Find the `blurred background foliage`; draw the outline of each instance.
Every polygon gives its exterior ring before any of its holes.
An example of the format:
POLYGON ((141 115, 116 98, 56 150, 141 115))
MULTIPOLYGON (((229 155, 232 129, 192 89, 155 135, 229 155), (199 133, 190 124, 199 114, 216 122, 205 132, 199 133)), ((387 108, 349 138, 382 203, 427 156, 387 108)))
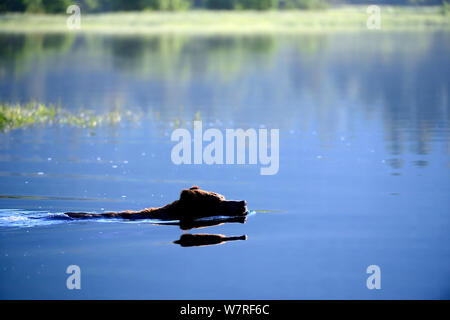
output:
POLYGON ((78 4, 83 12, 92 12, 133 11, 153 10, 156 11, 174 11, 192 9, 235 10, 259 10, 282 9, 324 9, 331 5, 353 4, 408 5, 441 5, 444 7, 449 6, 445 0, 336 0, 0 0, 0 12, 20 12, 43 13, 64 13, 69 5, 74 4, 78 4))

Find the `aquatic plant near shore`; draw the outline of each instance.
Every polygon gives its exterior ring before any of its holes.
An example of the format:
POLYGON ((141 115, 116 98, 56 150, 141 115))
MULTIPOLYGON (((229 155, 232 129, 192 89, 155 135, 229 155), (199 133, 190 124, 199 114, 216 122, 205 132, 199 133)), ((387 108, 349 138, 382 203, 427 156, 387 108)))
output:
POLYGON ((47 105, 35 102, 31 102, 24 104, 16 104, 0 103, 0 131, 5 132, 13 129, 27 127, 42 124, 54 124, 67 125, 86 128, 92 128, 103 125, 113 125, 118 123, 125 119, 129 121, 136 121, 141 116, 128 110, 124 110, 117 108, 111 111, 101 114, 97 114, 91 110, 81 110, 75 113, 67 110, 63 110, 60 105, 47 105))

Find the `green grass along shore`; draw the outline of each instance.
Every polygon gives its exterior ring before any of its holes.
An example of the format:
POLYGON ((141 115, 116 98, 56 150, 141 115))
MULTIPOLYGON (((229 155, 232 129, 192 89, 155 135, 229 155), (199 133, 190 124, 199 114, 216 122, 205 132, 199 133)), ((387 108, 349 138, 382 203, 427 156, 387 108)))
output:
MULTIPOLYGON (((221 33, 281 33, 347 31, 368 31, 366 24, 369 15, 366 11, 368 6, 346 6, 324 10, 302 11, 298 10, 282 11, 215 11, 197 10, 177 12, 140 12, 96 14, 81 14, 81 29, 74 31, 69 30, 66 25, 67 15, 11 14, 0 15, 0 32, 72 32, 84 33, 88 32, 103 33, 176 33, 208 34, 221 33)), ((381 31, 410 30, 435 30, 450 29, 450 13, 445 6, 410 7, 381 6, 381 31)))

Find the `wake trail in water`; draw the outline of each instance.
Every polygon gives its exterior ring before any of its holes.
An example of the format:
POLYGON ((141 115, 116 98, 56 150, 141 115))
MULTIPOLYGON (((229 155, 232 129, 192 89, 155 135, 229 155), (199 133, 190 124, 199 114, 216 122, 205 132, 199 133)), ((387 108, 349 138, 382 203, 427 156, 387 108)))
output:
POLYGON ((41 225, 50 225, 54 224, 63 223, 72 219, 62 213, 51 213, 44 211, 33 211, 17 209, 0 209, 0 227, 29 227, 41 225))
MULTIPOLYGON (((67 223, 86 221, 89 221, 86 219, 74 219, 62 213, 53 213, 46 211, 37 211, 17 209, 0 209, 0 227, 29 227, 44 226, 67 223)), ((154 223, 160 220, 147 219, 135 220, 126 220, 119 218, 94 218, 88 220, 95 222, 112 222, 135 223, 154 223)))
MULTIPOLYGON (((124 223, 161 223, 162 221, 165 223, 171 223, 178 222, 175 220, 168 220, 146 219, 130 220, 119 218, 102 218, 80 219, 75 219, 68 216, 63 213, 53 213, 46 211, 38 211, 18 209, 0 209, 0 227, 30 227, 54 225, 58 224, 78 222, 88 222, 86 221, 109 223, 115 222, 124 223)), ((220 220, 221 217, 206 217, 208 218, 195 219, 198 220, 220 220)), ((251 211, 246 215, 249 216, 255 214, 255 211, 251 211)))

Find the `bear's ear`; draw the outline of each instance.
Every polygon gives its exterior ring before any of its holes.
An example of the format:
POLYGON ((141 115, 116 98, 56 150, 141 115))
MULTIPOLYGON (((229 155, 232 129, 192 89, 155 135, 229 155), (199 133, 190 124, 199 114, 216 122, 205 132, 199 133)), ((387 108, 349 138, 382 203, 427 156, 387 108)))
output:
POLYGON ((192 193, 191 189, 183 189, 180 195, 180 200, 184 201, 189 200, 193 195, 193 191, 192 193))
POLYGON ((197 186, 195 185, 191 187, 190 190, 192 190, 201 189, 197 186))

